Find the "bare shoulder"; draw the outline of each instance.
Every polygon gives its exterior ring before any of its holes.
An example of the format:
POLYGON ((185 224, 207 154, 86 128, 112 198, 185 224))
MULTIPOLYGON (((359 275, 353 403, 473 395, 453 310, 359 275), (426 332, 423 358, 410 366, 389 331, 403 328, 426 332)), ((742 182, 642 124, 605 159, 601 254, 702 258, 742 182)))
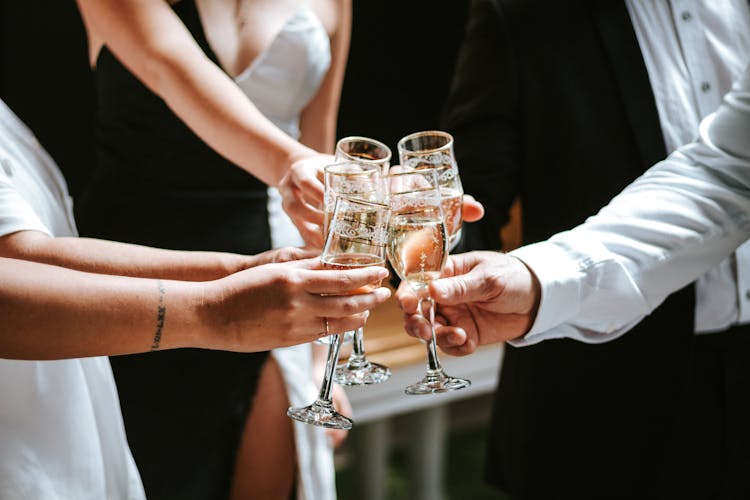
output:
POLYGON ((328 33, 331 37, 335 35, 340 28, 342 22, 350 17, 351 5, 351 0, 313 0, 312 7, 318 17, 328 33))

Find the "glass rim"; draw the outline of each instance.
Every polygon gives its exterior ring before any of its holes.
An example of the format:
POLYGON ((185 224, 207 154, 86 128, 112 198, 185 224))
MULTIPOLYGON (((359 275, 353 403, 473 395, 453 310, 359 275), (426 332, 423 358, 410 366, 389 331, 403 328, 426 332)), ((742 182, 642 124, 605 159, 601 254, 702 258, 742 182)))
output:
POLYGON ((390 162, 392 155, 391 149, 381 141, 368 137, 354 135, 356 136, 347 136, 338 140, 335 147, 335 151, 339 152, 339 146, 344 143, 358 141, 369 142, 380 148, 384 149, 387 154, 386 157, 378 159, 368 159, 357 157, 353 157, 347 152, 341 151, 349 160, 358 162, 378 164, 386 161, 390 162))
POLYGON ((375 165, 371 163, 367 163, 350 160, 346 160, 337 162, 324 166, 324 174, 355 176, 363 176, 372 175, 372 172, 376 172, 380 176, 380 169, 375 165), (345 164, 367 169, 366 171, 352 172, 336 171, 336 168, 345 166, 345 164))
POLYGON ((454 140, 452 135, 448 132, 437 130, 427 130, 412 133, 403 137, 398 141, 397 146, 399 153, 412 154, 416 155, 419 154, 424 154, 437 152, 452 148, 454 140), (409 149, 406 149, 405 144, 409 141, 422 137, 441 137, 447 139, 447 143, 442 146, 434 148, 422 149, 417 151, 409 149))

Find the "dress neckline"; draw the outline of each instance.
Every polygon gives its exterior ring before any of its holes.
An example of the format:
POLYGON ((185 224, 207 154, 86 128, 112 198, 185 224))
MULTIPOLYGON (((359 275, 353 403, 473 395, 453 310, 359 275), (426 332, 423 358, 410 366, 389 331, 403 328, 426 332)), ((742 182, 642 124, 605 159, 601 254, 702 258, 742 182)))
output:
POLYGON ((238 73, 233 79, 236 82, 242 81, 248 79, 254 71, 269 55, 278 44, 283 35, 286 33, 291 25, 300 18, 304 16, 319 29, 325 30, 318 16, 306 5, 300 5, 289 17, 271 40, 269 44, 250 62, 246 68, 238 73))

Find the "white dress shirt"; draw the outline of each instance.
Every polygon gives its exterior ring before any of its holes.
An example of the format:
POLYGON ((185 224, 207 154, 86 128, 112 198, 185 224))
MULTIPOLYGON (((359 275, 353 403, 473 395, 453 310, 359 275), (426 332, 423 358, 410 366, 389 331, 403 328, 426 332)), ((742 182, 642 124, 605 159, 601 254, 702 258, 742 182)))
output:
MULTIPOLYGON (((721 99, 744 69, 750 49, 750 5, 747 0, 673 0, 669 1, 627 0, 626 4, 639 43, 654 95, 667 151, 671 152, 695 139, 700 121, 719 106, 721 99)), ((733 254, 696 281, 695 331, 699 333, 723 331, 732 325, 750 321, 750 243, 745 243, 733 254)))
POLYGON ((608 341, 621 335, 656 308, 669 294, 689 283, 727 256, 750 236, 750 64, 717 111, 701 122, 699 140, 679 149, 635 181, 596 215, 572 230, 557 234, 549 240, 511 251, 534 271, 542 286, 540 307, 533 327, 516 345, 532 344, 546 339, 567 337, 593 343, 608 341))

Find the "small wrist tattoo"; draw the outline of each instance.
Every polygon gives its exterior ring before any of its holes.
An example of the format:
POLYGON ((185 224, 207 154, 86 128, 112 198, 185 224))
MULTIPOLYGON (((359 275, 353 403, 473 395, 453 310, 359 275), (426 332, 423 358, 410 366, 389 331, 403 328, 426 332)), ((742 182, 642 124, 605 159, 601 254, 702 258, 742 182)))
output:
POLYGON ((157 315, 156 329, 152 345, 151 346, 151 351, 155 351, 159 349, 166 311, 166 307, 164 304, 164 299, 166 291, 164 284, 161 279, 156 281, 159 294, 159 301, 157 315))

